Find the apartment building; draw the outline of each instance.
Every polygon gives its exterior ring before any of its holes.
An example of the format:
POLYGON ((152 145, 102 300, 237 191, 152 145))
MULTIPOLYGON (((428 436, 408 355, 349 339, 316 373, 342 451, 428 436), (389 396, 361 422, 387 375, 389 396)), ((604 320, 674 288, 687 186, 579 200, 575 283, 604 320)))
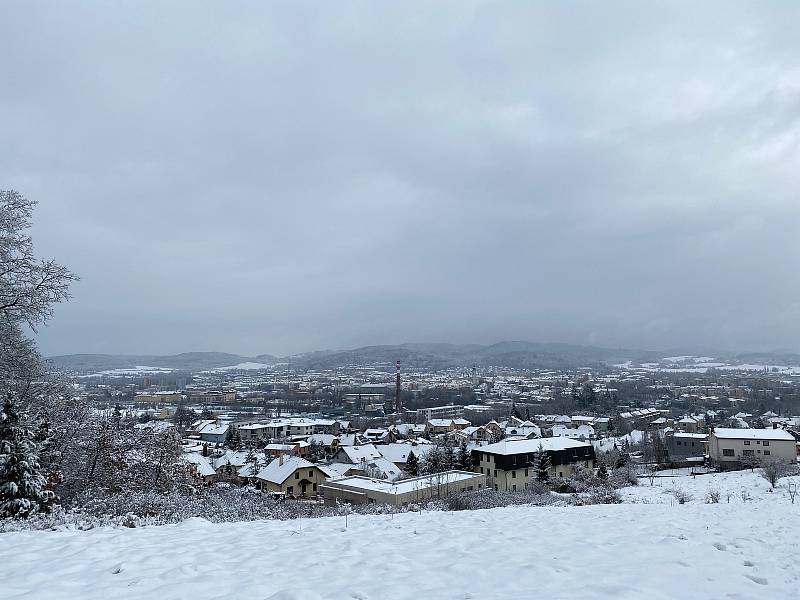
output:
POLYGON ((734 468, 751 462, 776 460, 783 462, 795 462, 797 458, 797 443, 795 439, 788 431, 776 428, 770 429, 744 429, 716 428, 708 434, 708 455, 710 460, 722 467, 734 468))

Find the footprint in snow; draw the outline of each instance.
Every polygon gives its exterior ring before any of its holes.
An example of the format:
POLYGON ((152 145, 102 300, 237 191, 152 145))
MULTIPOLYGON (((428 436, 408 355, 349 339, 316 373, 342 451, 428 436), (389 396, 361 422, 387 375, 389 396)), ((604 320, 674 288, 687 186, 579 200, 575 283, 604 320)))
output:
POLYGON ((723 551, 724 551, 727 549, 725 545, 726 544, 724 544, 717 542, 712 545, 718 550, 723 551))
POLYGON ((755 565, 755 563, 751 561, 747 560, 743 562, 743 566, 750 567, 754 567, 755 565))
POLYGON ((766 578, 758 577, 747 574, 745 574, 745 577, 756 583, 760 585, 768 585, 768 581, 766 578))

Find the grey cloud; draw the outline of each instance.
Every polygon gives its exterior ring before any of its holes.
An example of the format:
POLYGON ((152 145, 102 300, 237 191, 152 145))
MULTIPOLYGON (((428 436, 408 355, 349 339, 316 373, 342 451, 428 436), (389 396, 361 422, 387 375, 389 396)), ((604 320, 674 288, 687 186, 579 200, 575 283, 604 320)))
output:
POLYGON ((82 276, 73 298, 39 336, 45 352, 170 352, 201 349, 285 353, 318 348, 401 341, 492 341, 511 338, 648 347, 687 345, 751 348, 795 347, 800 328, 796 266, 800 204, 797 198, 800 80, 796 30, 800 9, 793 3, 582 4, 460 2, 387 6, 368 3, 305 4, 3 4, 0 20, 9 25, 0 41, 0 138, 0 187, 12 187, 39 201, 34 235, 42 252, 59 258, 82 276))

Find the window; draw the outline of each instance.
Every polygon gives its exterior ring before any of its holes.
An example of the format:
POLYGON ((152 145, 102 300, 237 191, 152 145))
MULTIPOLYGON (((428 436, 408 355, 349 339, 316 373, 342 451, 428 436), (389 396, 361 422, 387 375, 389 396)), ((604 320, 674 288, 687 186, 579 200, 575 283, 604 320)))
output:
POLYGON ((517 487, 515 483, 512 487, 512 491, 516 492, 517 491, 517 487))
POLYGON ((293 494, 293 486, 288 486, 286 491, 287 491, 288 494, 293 494))
POLYGON ((769 450, 764 450, 763 454, 766 455, 771 455, 771 451, 769 450))
POLYGON ((763 443, 763 446, 769 446, 770 444, 771 443, 767 440, 766 439, 763 443))
POLYGON ((480 467, 480 473, 483 474, 484 472, 484 468, 482 467, 480 467))
POLYGON ((313 477, 313 471, 309 471, 309 475, 308 475, 310 478, 313 477))
POLYGON ((495 468, 494 472, 494 476, 496 479, 497 475, 497 471, 495 468))
POLYGON ((300 475, 299 471, 297 472, 295 472, 295 479, 299 479, 299 475, 300 475))
POLYGON ((315 482, 313 485, 313 491, 317 491, 317 485, 315 482))
POLYGON ((749 440, 745 440, 744 443, 744 445, 750 445, 750 441, 749 440))
POLYGON ((681 446, 681 442, 680 441, 676 441, 676 446, 681 446))
POLYGON ((745 456, 753 456, 754 454, 754 450, 743 450, 742 455, 745 456))
POLYGON ((529 475, 529 469, 526 468, 524 471, 524 476, 527 478, 529 475))
POLYGON ((723 456, 734 456, 734 450, 732 449, 723 449, 723 456))
POLYGON ((512 478, 516 478, 516 471, 514 470, 512 470, 512 478))

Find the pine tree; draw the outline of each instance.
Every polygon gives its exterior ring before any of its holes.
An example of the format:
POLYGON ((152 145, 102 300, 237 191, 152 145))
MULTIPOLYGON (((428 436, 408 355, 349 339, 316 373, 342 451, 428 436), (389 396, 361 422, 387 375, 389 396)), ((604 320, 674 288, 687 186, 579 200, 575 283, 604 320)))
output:
POLYGON ((413 452, 409 452, 409 454, 406 462, 406 466, 405 470, 412 476, 417 476, 419 469, 419 464, 418 460, 416 456, 413 452))
POLYGON ((443 448, 442 453, 442 457, 440 471, 446 471, 452 469, 457 466, 457 461, 455 452, 452 446, 448 445, 443 448))
POLYGON ((543 483, 549 482, 550 477, 549 471, 551 464, 549 455, 540 444, 539 449, 536 455, 535 464, 536 479, 543 483))
POLYGON ((26 518, 44 508, 55 499, 54 492, 45 489, 46 478, 41 472, 39 461, 30 432, 19 424, 19 420, 10 397, 7 397, 2 414, 0 414, 0 518, 12 517, 17 518, 26 518))
POLYGON ((628 464, 630 458, 629 451, 629 445, 627 440, 623 440, 619 453, 617 461, 616 468, 622 468, 628 464))
POLYGON ((111 419, 115 429, 120 429, 122 419, 122 415, 120 405, 116 404, 111 419))
POLYGON ((248 449, 248 452, 245 459, 245 463, 248 467, 248 474, 250 478, 255 478, 261 468, 261 466, 258 455, 254 450, 254 449, 251 445, 248 449))
POLYGON ((608 477, 608 472, 606 467, 605 464, 601 464, 597 472, 597 477, 602 480, 606 480, 608 477))
POLYGON ((472 458, 471 453, 468 449, 466 441, 462 441, 459 448, 458 459, 458 467, 462 470, 468 471, 472 469, 472 458))
POLYGON ((241 446, 241 438, 239 433, 237 429, 231 425, 228 428, 224 442, 224 446, 230 449, 234 450, 238 450, 241 446))

